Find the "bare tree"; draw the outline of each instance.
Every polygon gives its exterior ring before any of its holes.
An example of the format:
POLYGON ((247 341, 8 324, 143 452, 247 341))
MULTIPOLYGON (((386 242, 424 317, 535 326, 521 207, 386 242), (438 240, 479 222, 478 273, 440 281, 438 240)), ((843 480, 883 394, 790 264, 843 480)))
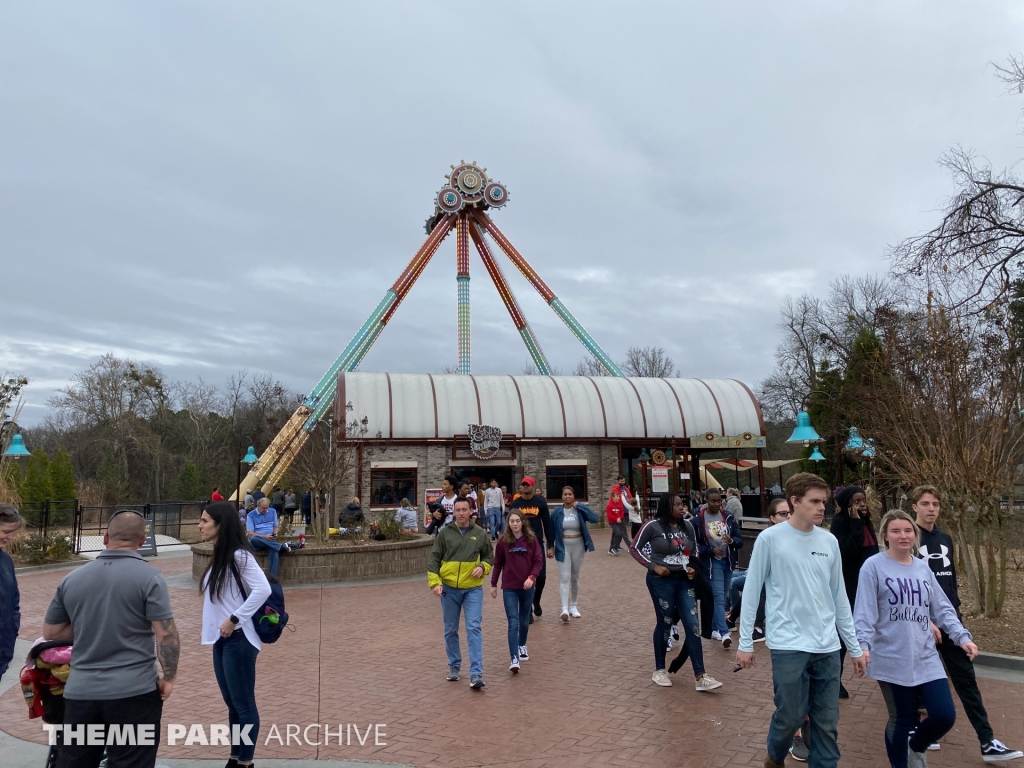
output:
POLYGON ((320 505, 320 492, 332 494, 337 487, 351 483, 359 472, 357 446, 367 437, 368 425, 365 416, 361 421, 350 417, 354 406, 347 402, 346 411, 350 419, 336 431, 332 412, 320 422, 303 447, 290 468, 289 472, 311 491, 314 497, 311 524, 311 534, 318 543, 328 540, 331 525, 330 504, 320 505))
POLYGON ((620 366, 628 376, 664 378, 677 377, 679 372, 672 358, 668 356, 666 350, 662 347, 647 346, 649 347, 630 347, 626 353, 626 359, 620 366))
POLYGON ((964 572, 979 610, 989 617, 999 616, 1006 593, 1006 536, 1012 505, 1003 506, 1003 497, 1012 498, 1016 469, 1021 462, 1024 428, 1020 412, 1021 383, 1024 370, 1019 339, 1020 320, 1011 307, 977 316, 958 300, 935 290, 923 292, 923 300, 895 318, 882 333, 883 347, 851 401, 857 403, 855 415, 865 433, 876 439, 876 463, 906 488, 922 484, 935 485, 943 494, 943 516, 964 561, 964 572))
POLYGON ((17 422, 23 403, 21 392, 28 383, 27 378, 4 373, 0 378, 0 502, 18 504, 20 501, 17 489, 16 475, 20 475, 20 469, 17 465, 17 459, 3 456, 8 447, 13 436, 17 431, 17 422))
POLYGON ((837 372, 841 375, 847 368, 859 336, 866 329, 877 331, 894 315, 897 294, 891 284, 882 278, 871 276, 854 277, 842 276, 831 283, 825 300, 806 294, 795 299, 787 297, 781 306, 779 327, 783 332, 783 340, 775 350, 776 370, 758 384, 758 397, 767 418, 773 422, 793 418, 807 394, 823 388, 822 380, 837 372))
MULTIPOLYGON (((945 155, 941 162, 951 173, 957 191, 946 203, 944 215, 938 226, 922 235, 904 241, 893 251, 894 271, 899 278, 923 278, 932 283, 942 283, 954 307, 965 307, 976 313, 982 312, 994 302, 1007 297, 1015 280, 1020 278, 1024 253, 1024 182, 1010 170, 997 171, 978 161, 974 153, 957 146, 945 155)), ((1006 67, 995 65, 996 73, 1011 93, 1024 93, 1024 58, 1011 56, 1006 67)))
MULTIPOLYGON (((540 371, 532 361, 525 361, 520 370, 520 375, 528 376, 541 375, 540 371)), ((562 375, 562 370, 557 366, 553 366, 549 365, 549 375, 557 376, 562 375)))
POLYGON ((580 360, 574 371, 574 375, 581 376, 608 376, 609 374, 601 364, 591 355, 580 360))

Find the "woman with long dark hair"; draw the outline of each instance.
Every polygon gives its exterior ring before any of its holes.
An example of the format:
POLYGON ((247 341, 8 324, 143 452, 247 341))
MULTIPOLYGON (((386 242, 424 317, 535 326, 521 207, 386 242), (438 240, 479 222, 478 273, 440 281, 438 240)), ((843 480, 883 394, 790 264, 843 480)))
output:
POLYGON ((659 686, 672 686, 665 667, 668 637, 673 626, 682 618, 685 631, 685 641, 693 668, 698 692, 712 691, 723 684, 705 674, 700 633, 697 617, 694 583, 697 574, 690 557, 696 558, 696 534, 690 522, 685 519, 686 507, 682 499, 676 494, 664 494, 659 498, 656 518, 645 523, 634 540, 630 551, 634 558, 648 569, 646 581, 655 609, 657 622, 653 635, 655 670, 651 680, 659 686))
POLYGON ((250 548, 233 503, 217 502, 208 505, 201 515, 199 530, 202 541, 214 544, 212 558, 200 582, 200 590, 204 597, 201 641, 203 645, 213 645, 214 672, 228 712, 232 733, 250 726, 248 743, 232 744, 227 768, 251 765, 259 729, 259 717, 255 696, 255 665, 261 643, 252 620, 253 615, 271 594, 270 585, 250 548))
MULTIPOLYGON (((866 500, 866 494, 863 488, 858 486, 846 486, 835 497, 837 510, 831 522, 830 531, 837 538, 842 559, 842 568, 845 587, 851 607, 856 605, 857 587, 861 568, 868 559, 879 552, 878 542, 870 512, 866 500)), ((840 658, 841 674, 846 654, 846 646, 841 640, 840 658)), ((849 698, 849 693, 840 682, 840 699, 849 698)))

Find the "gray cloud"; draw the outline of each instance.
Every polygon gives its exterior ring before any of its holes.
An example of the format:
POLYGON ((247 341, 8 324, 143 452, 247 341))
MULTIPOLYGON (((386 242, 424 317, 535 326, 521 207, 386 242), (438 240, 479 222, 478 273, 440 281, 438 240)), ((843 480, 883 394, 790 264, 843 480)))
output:
MULTIPOLYGON (((988 64, 1018 49, 1024 18, 1015 3, 810 3, 757 4, 601 3, 178 3, 66 3, 9 6, 0 25, 0 239, 5 287, 0 368, 32 377, 25 421, 37 421, 52 390, 106 351, 156 362, 172 376, 219 380, 241 366, 268 371, 305 393, 326 370, 420 245, 424 219, 450 162, 478 160, 510 188, 511 202, 494 220, 614 359, 632 344, 663 344, 688 375, 737 377, 752 383, 770 370, 778 303, 784 294, 819 289, 838 273, 883 272, 886 246, 929 226, 951 185, 936 159, 954 143, 975 148, 999 167, 1020 157, 1020 98, 1004 95, 988 64)), ((447 241, 362 365, 365 370, 434 371, 455 361, 455 255, 447 241)), ((529 357, 476 256, 472 262, 474 371, 518 371, 529 357)), ((569 372, 585 351, 504 258, 501 263, 550 361, 569 372)))

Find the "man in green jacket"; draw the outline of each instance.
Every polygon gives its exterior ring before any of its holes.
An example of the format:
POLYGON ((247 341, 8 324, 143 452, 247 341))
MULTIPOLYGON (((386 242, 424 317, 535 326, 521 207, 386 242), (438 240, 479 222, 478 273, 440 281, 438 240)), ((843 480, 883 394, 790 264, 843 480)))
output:
POLYGON ((461 495, 454 503, 454 521, 440 530, 436 537, 428 561, 428 584, 434 594, 441 598, 443 614, 445 642, 449 666, 448 681, 459 681, 462 660, 458 634, 459 614, 464 611, 470 662, 471 689, 484 688, 482 661, 482 636, 481 627, 483 596, 482 585, 493 564, 492 546, 487 532, 472 523, 470 502, 461 495))

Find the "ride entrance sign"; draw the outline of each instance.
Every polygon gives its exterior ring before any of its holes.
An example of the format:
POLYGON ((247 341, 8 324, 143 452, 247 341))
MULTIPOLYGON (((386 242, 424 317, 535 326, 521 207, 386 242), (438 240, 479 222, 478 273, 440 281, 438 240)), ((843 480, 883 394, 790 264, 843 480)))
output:
POLYGON ((145 530, 146 538, 144 543, 138 551, 144 557, 151 556, 153 557, 158 556, 157 545, 154 531, 154 527, 152 518, 145 518, 145 530))

